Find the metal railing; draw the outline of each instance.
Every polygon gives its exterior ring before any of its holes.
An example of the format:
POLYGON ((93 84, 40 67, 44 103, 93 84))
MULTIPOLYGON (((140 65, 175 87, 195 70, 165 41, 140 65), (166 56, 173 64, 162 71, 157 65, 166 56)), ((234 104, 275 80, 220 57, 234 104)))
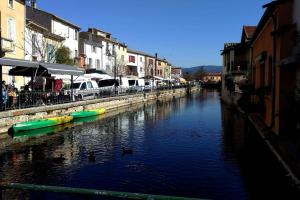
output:
POLYGON ((3 102, 4 106, 3 111, 18 109, 28 108, 49 105, 54 105, 58 104, 74 102, 78 101, 87 100, 98 99, 110 97, 131 95, 148 93, 158 91, 168 90, 182 88, 187 88, 192 86, 183 85, 179 86, 161 86, 157 87, 137 86, 126 88, 119 87, 106 89, 98 88, 100 89, 80 90, 73 90, 73 96, 70 90, 63 90, 59 92, 43 91, 26 91, 18 92, 12 95, 8 94, 3 102))

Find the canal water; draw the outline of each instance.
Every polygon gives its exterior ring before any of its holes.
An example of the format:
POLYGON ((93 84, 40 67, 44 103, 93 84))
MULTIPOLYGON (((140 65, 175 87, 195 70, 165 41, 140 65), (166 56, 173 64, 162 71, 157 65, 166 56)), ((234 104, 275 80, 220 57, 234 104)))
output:
MULTIPOLYGON (((122 113, 89 120, 65 127, 53 134, 41 137, 24 138, 18 137, 6 143, 1 144, 0 167, 0 181, 77 187, 121 191, 216 199, 299 199, 289 179, 274 157, 264 145, 256 133, 240 114, 221 104, 218 92, 205 90, 184 98, 174 99, 168 102, 156 102, 150 105, 129 109, 122 113), (89 160, 89 152, 95 152, 95 162, 89 160), (124 154, 122 147, 133 151, 124 154), (62 153, 64 159, 59 159, 62 153)), ((8 190, 3 193, 6 199, 93 199, 83 196, 77 196, 55 193, 33 192, 24 192, 8 190)))

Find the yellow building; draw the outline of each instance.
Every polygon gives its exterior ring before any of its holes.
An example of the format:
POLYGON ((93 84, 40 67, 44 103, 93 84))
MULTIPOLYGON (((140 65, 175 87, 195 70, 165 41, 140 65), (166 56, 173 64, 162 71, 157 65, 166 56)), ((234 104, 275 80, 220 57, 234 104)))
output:
POLYGON ((169 75, 171 71, 170 72, 170 67, 166 59, 164 59, 158 58, 157 60, 156 75, 157 76, 164 78, 167 78, 165 79, 170 78, 165 76, 167 75, 167 76, 169 75), (167 74, 166 73, 167 71, 167 74))
MULTIPOLYGON (((24 51, 24 46, 25 14, 25 0, 0 0, 0 25, 2 37, 3 44, 5 47, 7 43, 12 44, 11 52, 5 52, 5 57, 8 58, 24 59, 25 54, 24 51)), ((6 81, 6 84, 12 84, 14 81, 16 87, 20 88, 20 86, 24 85, 24 77, 16 77, 8 76, 8 72, 10 68, 9 66, 3 66, 2 75, 3 73, 3 80, 6 81)))
POLYGON ((206 73, 204 77, 203 76, 203 81, 206 82, 221 82, 222 78, 222 73, 220 72, 218 73, 206 73))

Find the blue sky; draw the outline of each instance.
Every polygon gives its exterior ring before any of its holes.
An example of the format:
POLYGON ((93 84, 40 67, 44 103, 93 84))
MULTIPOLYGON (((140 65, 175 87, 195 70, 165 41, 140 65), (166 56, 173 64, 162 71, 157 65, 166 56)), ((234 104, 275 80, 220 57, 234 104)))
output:
POLYGON ((257 24, 263 13, 262 5, 271 1, 269 0, 83 0, 37 0, 37 4, 38 8, 50 12, 74 23, 80 26, 84 31, 89 27, 95 27, 111 33, 120 41, 125 42, 131 48, 147 52, 153 54, 157 52, 160 57, 165 57, 174 65, 184 67, 190 67, 200 65, 222 65, 222 59, 220 55, 220 51, 223 47, 224 42, 236 42, 240 41, 242 25, 257 25, 257 24))

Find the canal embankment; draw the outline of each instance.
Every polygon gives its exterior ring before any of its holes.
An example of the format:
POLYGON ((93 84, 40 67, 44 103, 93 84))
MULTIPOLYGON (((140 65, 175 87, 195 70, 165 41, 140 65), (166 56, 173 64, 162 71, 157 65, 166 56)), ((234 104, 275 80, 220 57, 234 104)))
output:
POLYGON ((122 96, 110 97, 98 99, 89 100, 67 103, 63 104, 42 106, 30 108, 13 110, 10 111, 0 112, 0 140, 8 136, 7 132, 12 125, 19 122, 23 122, 31 120, 42 119, 50 117, 55 117, 64 115, 68 115, 72 112, 100 108, 106 108, 106 113, 119 108, 131 106, 138 104, 145 103, 145 102, 158 100, 162 101, 169 100, 173 98, 182 97, 191 91, 193 92, 199 89, 195 87, 187 89, 188 88, 181 88, 165 90, 149 92, 150 93, 142 93, 122 96))
POLYGON ((264 142, 265 146, 266 145, 282 166, 286 172, 286 176, 290 178, 292 182, 299 191, 300 191, 300 179, 299 181, 300 173, 299 169, 300 163, 300 162, 297 158, 298 151, 300 150, 298 146, 297 148, 294 141, 292 142, 290 138, 280 138, 273 133, 270 129, 270 128, 265 125, 258 115, 254 114, 250 114, 248 115, 247 116, 249 121, 253 126, 261 138, 264 142))
POLYGON ((262 140, 264 144, 270 151, 274 156, 278 162, 286 172, 286 176, 290 178, 292 184, 300 191, 300 171, 299 167, 300 165, 300 161, 298 157, 300 150, 300 138, 292 134, 286 137, 278 136, 266 125, 258 114, 245 112, 238 104, 233 101, 227 101, 222 98, 222 102, 228 105, 232 108, 237 112, 241 113, 248 121, 262 140))

